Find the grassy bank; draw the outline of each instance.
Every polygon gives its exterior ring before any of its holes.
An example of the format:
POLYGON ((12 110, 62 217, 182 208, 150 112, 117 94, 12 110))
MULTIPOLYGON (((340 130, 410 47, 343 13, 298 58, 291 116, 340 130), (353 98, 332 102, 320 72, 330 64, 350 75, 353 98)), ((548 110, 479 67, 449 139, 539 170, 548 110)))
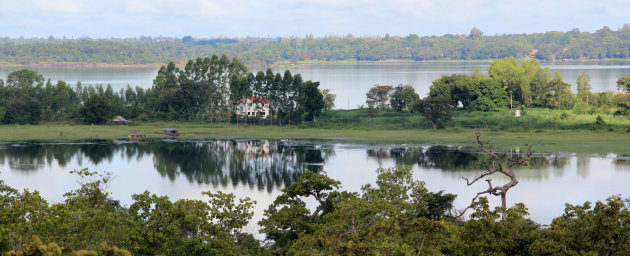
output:
POLYGON ((256 126, 247 127, 234 125, 221 127, 216 124, 180 123, 163 123, 157 122, 143 124, 131 127, 121 126, 101 126, 57 124, 17 126, 0 126, 0 142, 8 143, 19 141, 39 140, 48 141, 73 141, 89 139, 126 139, 130 129, 138 129, 142 133, 147 134, 149 139, 158 139, 167 137, 160 134, 153 134, 164 127, 175 127, 179 129, 181 134, 180 139, 241 138, 296 139, 317 139, 332 140, 344 143, 375 144, 414 144, 423 145, 438 144, 461 145, 472 145, 477 131, 483 132, 486 138, 496 136, 493 142, 505 149, 518 146, 522 148, 525 143, 535 144, 535 152, 571 152, 583 154, 592 153, 604 154, 609 153, 630 154, 630 132, 620 131, 560 130, 551 130, 545 129, 521 131, 460 128, 449 128, 440 130, 424 129, 387 129, 375 128, 355 129, 351 128, 345 129, 312 128, 300 127, 256 126))
MULTIPOLYGON (((523 131, 543 129, 560 130, 591 130, 597 118, 600 115, 606 123, 602 130, 625 131, 630 127, 630 119, 626 116, 618 116, 608 113, 578 114, 568 110, 536 109, 526 109, 522 111, 522 116, 514 119, 514 111, 506 110, 490 112, 468 112, 460 109, 454 113, 452 120, 443 125, 447 128, 451 127, 458 128, 485 128, 495 131, 523 131)), ((347 128, 360 129, 366 128, 394 130, 407 129, 429 129, 433 127, 430 122, 417 113, 404 112, 400 113, 391 109, 373 110, 371 115, 369 109, 358 109, 356 110, 340 110, 324 112, 319 119, 319 127, 333 129, 347 128)))

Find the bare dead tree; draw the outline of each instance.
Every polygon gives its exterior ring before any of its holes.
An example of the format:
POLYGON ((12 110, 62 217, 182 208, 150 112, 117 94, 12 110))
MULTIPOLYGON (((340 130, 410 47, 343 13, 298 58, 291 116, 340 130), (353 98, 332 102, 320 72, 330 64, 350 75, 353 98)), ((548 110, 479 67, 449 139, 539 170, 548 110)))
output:
MULTIPOLYGON (((501 196, 502 207, 507 210, 507 205, 506 198, 508 190, 517 185, 519 181, 511 168, 515 166, 529 166, 529 162, 532 154, 531 145, 525 144, 527 148, 527 152, 523 154, 507 152, 501 153, 494 153, 487 148, 489 144, 494 137, 486 141, 481 140, 481 134, 479 131, 476 135, 476 142, 480 148, 478 149, 490 157, 481 163, 485 170, 484 172, 473 179, 461 176, 466 182, 468 187, 487 176, 485 180, 488 184, 488 189, 477 193, 475 197, 471 200, 471 205, 483 194, 488 194, 496 196, 501 196), (508 177, 510 181, 500 186, 493 186, 491 177, 488 176, 496 173, 500 173, 508 177)), ((458 217, 462 216, 471 206, 468 207, 461 211, 458 217)), ((506 212, 502 212, 502 221, 506 220, 506 212)))

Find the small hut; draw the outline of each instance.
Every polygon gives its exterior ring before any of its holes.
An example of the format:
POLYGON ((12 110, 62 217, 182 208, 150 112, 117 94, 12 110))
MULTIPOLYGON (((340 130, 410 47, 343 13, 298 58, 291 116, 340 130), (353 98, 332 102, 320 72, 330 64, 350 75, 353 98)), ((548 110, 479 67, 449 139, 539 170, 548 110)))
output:
POLYGON ((175 128, 163 128, 162 131, 163 134, 173 136, 179 136, 178 130, 175 128))
POLYGON ((115 125, 125 125, 132 121, 128 120, 127 120, 121 116, 117 116, 111 120, 111 123, 115 125))

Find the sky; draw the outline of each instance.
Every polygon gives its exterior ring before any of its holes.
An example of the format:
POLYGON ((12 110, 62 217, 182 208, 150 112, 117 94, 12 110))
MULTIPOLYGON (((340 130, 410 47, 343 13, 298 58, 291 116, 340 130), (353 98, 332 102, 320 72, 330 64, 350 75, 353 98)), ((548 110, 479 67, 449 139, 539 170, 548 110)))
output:
POLYGON ((478 27, 486 35, 531 33, 551 31, 568 31, 576 27, 583 31, 594 32, 606 25, 615 30, 630 22, 630 0, 411 0, 101 0, 0 0, 0 37, 59 37, 76 38, 86 36, 94 38, 124 38, 144 36, 182 37, 188 35, 198 38, 237 37, 278 37, 301 36, 312 34, 317 38, 328 35, 381 36, 386 34, 404 36, 411 34, 422 36, 453 34, 468 34, 473 27, 478 27))

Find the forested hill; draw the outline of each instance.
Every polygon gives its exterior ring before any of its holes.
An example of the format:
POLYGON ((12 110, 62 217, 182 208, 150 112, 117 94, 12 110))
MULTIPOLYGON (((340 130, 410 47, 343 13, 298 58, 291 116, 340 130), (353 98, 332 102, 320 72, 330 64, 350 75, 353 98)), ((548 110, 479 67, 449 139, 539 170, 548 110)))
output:
POLYGON ((166 38, 143 37, 131 39, 92 39, 88 38, 72 39, 18 39, 0 38, 0 62, 16 64, 65 63, 145 64, 165 63, 171 60, 183 61, 189 58, 208 56, 212 54, 234 56, 246 64, 270 64, 282 62, 295 62, 303 60, 328 61, 356 60, 363 61, 400 60, 437 60, 442 59, 465 60, 495 59, 513 56, 518 58, 530 56, 547 61, 617 58, 630 58, 630 25, 627 24, 615 31, 606 26, 592 34, 575 29, 568 32, 548 32, 542 33, 487 36, 474 27, 468 35, 419 36, 415 34, 404 36, 366 36, 356 37, 351 35, 316 38, 311 35, 298 38, 247 38, 225 39, 166 38))

